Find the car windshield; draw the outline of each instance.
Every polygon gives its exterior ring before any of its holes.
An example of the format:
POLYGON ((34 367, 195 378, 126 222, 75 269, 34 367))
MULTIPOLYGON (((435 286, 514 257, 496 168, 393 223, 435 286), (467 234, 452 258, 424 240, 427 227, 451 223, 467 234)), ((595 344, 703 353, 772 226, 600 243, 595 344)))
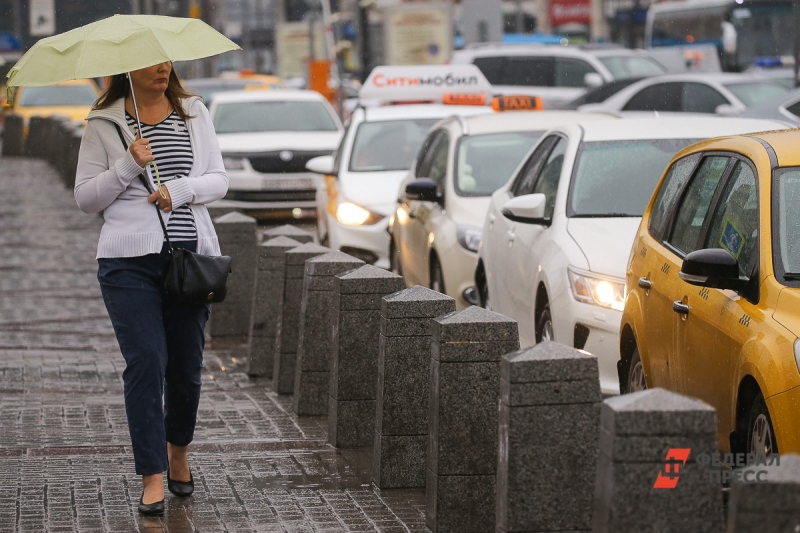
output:
POLYGON ((778 247, 778 253, 785 273, 800 273, 800 213, 796 208, 800 203, 800 169, 790 169, 778 174, 776 191, 778 203, 778 235, 774 245, 778 247))
POLYGON ((767 82, 750 82, 746 83, 726 84, 725 87, 729 90, 748 107, 754 106, 769 100, 781 94, 788 92, 788 90, 777 83, 767 82))
POLYGON ((568 215, 575 217, 641 217, 665 168, 674 155, 683 148, 697 141, 696 139, 659 139, 653 140, 588 142, 581 145, 571 185, 568 215))
POLYGON ((463 137, 459 144, 456 158, 457 164, 455 187, 457 193, 462 196, 488 196, 507 182, 518 165, 544 132, 513 132, 488 134, 463 137))
POLYGON ((305 101, 252 101, 243 102, 220 103, 214 115, 214 126, 218 134, 233 133, 278 132, 334 132, 338 130, 337 125, 327 108, 321 102, 305 101))
POLYGON ((20 96, 18 106, 23 107, 56 106, 92 106, 97 98, 95 91, 89 85, 63 85, 61 86, 28 87, 23 90, 20 96))
POLYGON ((409 169, 422 144, 429 129, 439 119, 412 119, 404 120, 365 122, 359 125, 356 135, 349 166, 350 171, 359 172, 405 170, 409 169))
POLYGON ((607 68, 614 78, 625 78, 653 76, 663 74, 666 72, 665 68, 653 59, 645 57, 629 56, 607 56, 598 58, 603 65, 607 68))

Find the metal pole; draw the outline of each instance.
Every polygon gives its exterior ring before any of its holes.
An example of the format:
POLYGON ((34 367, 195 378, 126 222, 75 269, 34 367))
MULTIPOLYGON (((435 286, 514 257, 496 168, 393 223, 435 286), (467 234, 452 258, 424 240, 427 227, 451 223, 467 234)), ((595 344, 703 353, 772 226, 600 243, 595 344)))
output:
POLYGON ((361 81, 365 82, 370 72, 370 66, 371 62, 370 58, 369 43, 370 38, 369 33, 369 19, 368 14, 369 4, 363 1, 359 3, 360 46, 361 66, 361 81))

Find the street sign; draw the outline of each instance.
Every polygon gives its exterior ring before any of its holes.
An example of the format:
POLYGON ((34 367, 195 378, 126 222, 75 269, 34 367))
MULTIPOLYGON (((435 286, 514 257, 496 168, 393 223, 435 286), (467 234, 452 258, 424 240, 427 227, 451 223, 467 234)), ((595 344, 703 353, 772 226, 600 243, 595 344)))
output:
POLYGON ((30 36, 49 36, 54 34, 56 30, 55 19, 55 11, 54 0, 29 0, 30 28, 30 36))

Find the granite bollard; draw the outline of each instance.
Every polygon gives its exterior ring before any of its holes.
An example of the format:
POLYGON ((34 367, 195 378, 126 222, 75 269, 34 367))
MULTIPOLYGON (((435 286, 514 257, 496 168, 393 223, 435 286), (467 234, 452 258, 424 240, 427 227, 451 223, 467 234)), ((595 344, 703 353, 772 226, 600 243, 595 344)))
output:
POLYGON ((426 524, 435 533, 490 532, 495 530, 496 479, 498 459, 498 408, 500 384, 500 356, 520 349, 517 322, 497 313, 473 306, 433 320, 430 375, 429 428, 426 479, 426 524))
POLYGON ((252 301, 250 340, 246 374, 255 377, 264 376, 272 379, 274 365, 274 358, 278 317, 282 308, 285 268, 285 252, 302 245, 299 241, 285 237, 277 237, 260 244, 258 248, 258 267, 252 301))
POLYGON ((330 353, 330 343, 332 334, 331 313, 335 275, 352 270, 364 265, 363 261, 342 252, 332 252, 306 260, 299 323, 299 329, 293 403, 293 411, 298 415, 324 415, 328 413, 329 393, 330 353))
POLYGON ((329 248, 313 243, 307 243, 285 252, 285 268, 282 305, 277 325, 273 375, 273 389, 279 394, 292 394, 294 390, 295 370, 299 329, 299 321, 305 264, 305 260, 330 252, 329 248))
POLYGON ((373 444, 376 415, 376 400, 382 297, 401 290, 404 286, 402 277, 372 265, 365 265, 355 270, 335 276, 331 321, 333 328, 331 343, 328 437, 329 443, 340 448, 366 447, 373 444))
POLYGON ((606 399, 601 408, 599 449, 593 518, 593 533, 675 532, 718 533, 723 530, 722 495, 721 484, 711 482, 708 467, 694 462, 698 454, 712 454, 718 451, 716 416, 715 410, 704 402, 662 389, 657 388, 606 399), (662 481, 663 488, 657 488, 657 480, 662 481), (672 462, 668 462, 668 452, 672 462))
POLYGON ((303 244, 311 242, 314 242, 314 236, 310 233, 295 226, 290 224, 285 224, 268 230, 262 234, 262 242, 264 242, 277 237, 288 237, 303 244))
POLYGON ((374 451, 373 481, 380 489, 425 487, 426 456, 428 433, 428 408, 430 386, 431 320, 455 311, 455 300, 446 295, 418 285, 384 297, 382 302, 380 348, 378 359, 378 375, 374 451))
POLYGON ((252 299, 257 261, 256 238, 256 219, 237 212, 232 212, 213 220, 222 254, 232 257, 232 265, 227 284, 227 295, 225 300, 212 306, 209 330, 212 337, 239 337, 245 342, 249 333, 252 308, 252 299))
POLYGON ((763 462, 769 462, 773 458, 757 459, 756 463, 743 469, 741 478, 746 482, 736 482, 731 484, 730 497, 728 508, 728 533, 779 533, 800 531, 800 456, 793 454, 780 455, 779 464, 765 466, 763 462))
POLYGON ((546 341, 529 348, 505 355, 501 358, 499 446, 497 481, 497 532, 520 532, 591 531, 602 394, 600 389, 598 362, 596 357, 561 344, 546 341))

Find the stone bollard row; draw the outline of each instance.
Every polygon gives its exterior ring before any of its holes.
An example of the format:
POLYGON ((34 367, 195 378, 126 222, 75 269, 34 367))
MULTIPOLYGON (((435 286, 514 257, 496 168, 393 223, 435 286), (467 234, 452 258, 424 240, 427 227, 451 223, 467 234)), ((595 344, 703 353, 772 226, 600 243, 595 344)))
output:
POLYGON ((262 242, 278 237, 285 237, 290 238, 303 244, 311 242, 314 242, 314 237, 312 234, 293 225, 287 224, 268 230, 262 234, 262 242))
POLYGON ((298 415, 324 415, 328 413, 329 382, 332 328, 331 317, 335 276, 364 265, 363 261, 342 252, 332 252, 306 260, 299 321, 299 328, 293 402, 293 411, 298 415))
POLYGON ((253 291, 255 280, 257 259, 256 240, 256 219, 237 212, 233 212, 213 220, 222 254, 230 256, 232 260, 231 272, 228 279, 226 300, 212 306, 208 329, 212 337, 231 337, 246 341, 250 331, 253 291))
POLYGON ((770 465, 756 464, 743 469, 742 478, 751 481, 732 483, 728 508, 728 533, 792 533, 800 531, 800 456, 793 454, 780 455, 779 464, 770 465))
POLYGON ((330 252, 329 248, 313 243, 307 243, 285 252, 285 265, 282 303, 276 331, 276 341, 273 372, 273 390, 279 394, 292 394, 294 389, 297 349, 299 330, 299 319, 305 271, 305 262, 309 259, 330 252))
POLYGON ((499 435, 497 485, 497 532, 591 531, 592 513, 598 447, 601 395, 597 358, 570 347, 552 342, 545 342, 523 350, 505 355, 501 359, 499 435))
POLYGON ((330 396, 328 423, 328 442, 339 448, 365 447, 373 445, 375 434, 377 389, 382 297, 400 291, 404 285, 402 277, 372 265, 365 265, 355 270, 335 276, 331 323, 333 327, 331 347, 330 396))
POLYGON ((433 320, 431 364, 426 492, 426 524, 435 533, 441 533, 494 530, 498 447, 498 405, 501 356, 520 349, 517 322, 502 315, 477 307, 470 307, 433 320))
POLYGON ((302 245, 298 241, 285 237, 277 237, 258 245, 258 264, 253 295, 248 351, 248 361, 246 371, 249 376, 273 378, 273 373, 277 326, 280 311, 282 308, 286 252, 302 245))
POLYGON ((380 489, 425 487, 426 454, 428 435, 428 419, 432 336, 431 329, 432 319, 455 311, 455 299, 418 285, 383 298, 381 316, 380 348, 378 357, 377 412, 373 462, 373 481, 380 489))

